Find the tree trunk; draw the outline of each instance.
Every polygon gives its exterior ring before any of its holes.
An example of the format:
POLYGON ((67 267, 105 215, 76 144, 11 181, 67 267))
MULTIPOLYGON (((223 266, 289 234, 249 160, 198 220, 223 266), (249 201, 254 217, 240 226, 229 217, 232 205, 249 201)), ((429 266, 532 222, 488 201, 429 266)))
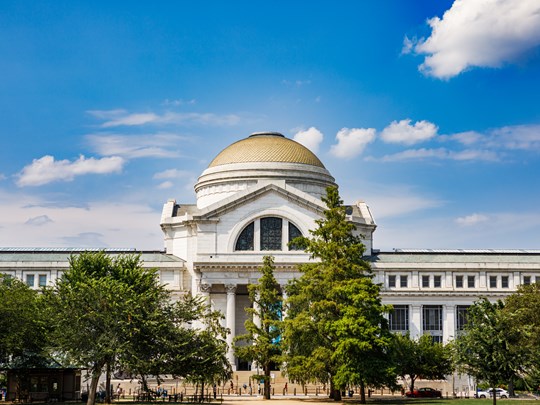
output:
POLYGON ((362 381, 360 384, 360 394, 361 398, 360 399, 360 403, 365 404, 366 404, 365 386, 364 382, 362 381))
POLYGON ((333 381, 331 377, 330 382, 330 393, 329 398, 334 400, 335 401, 341 401, 342 398, 340 389, 335 387, 335 386, 333 381))
POLYGON ((102 366, 100 366, 96 365, 95 369, 92 373, 92 377, 90 386, 90 390, 88 394, 88 396, 87 405, 94 405, 96 401, 96 394, 97 388, 101 374, 101 372, 102 366))
POLYGON ((495 388, 496 390, 495 385, 497 384, 492 384, 492 395, 493 399, 492 404, 495 405, 496 405, 496 395, 497 397, 496 393, 495 388))
POLYGON ((269 399, 271 398, 270 385, 270 369, 269 365, 265 365, 264 370, 264 397, 265 399, 269 399))
POLYGON ((110 361, 107 361, 106 366, 106 385, 105 390, 106 394, 105 399, 105 403, 111 404, 111 366, 110 361))
POLYGON ((417 377, 414 375, 410 375, 411 382, 410 385, 409 389, 411 393, 414 391, 414 387, 415 381, 417 377))

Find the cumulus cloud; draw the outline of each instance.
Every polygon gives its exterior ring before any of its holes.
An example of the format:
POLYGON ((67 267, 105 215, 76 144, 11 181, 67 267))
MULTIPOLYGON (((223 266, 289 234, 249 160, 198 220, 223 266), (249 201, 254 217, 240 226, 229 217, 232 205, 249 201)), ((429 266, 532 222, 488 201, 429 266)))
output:
POLYGON ((496 152, 487 150, 470 150, 454 151, 443 148, 436 148, 434 149, 424 148, 419 149, 411 149, 401 152, 384 156, 378 159, 371 157, 367 158, 367 160, 389 162, 413 160, 432 159, 464 161, 496 161, 501 160, 496 152))
POLYGON ((40 226, 49 223, 54 222, 46 215, 38 215, 40 216, 33 217, 28 219, 25 223, 25 224, 35 226, 40 226))
POLYGON ((415 42, 405 38, 403 51, 412 50, 418 54, 427 55, 419 68, 424 74, 443 79, 449 79, 472 67, 499 67, 508 62, 512 62, 525 53, 540 44, 540 3, 536 1, 512 0, 456 0, 450 9, 445 12, 442 18, 435 17, 427 21, 432 30, 430 37, 415 42))
POLYGON ((155 173, 153 177, 155 179, 171 179, 184 178, 192 176, 192 173, 188 171, 181 170, 175 169, 168 169, 161 172, 155 173))
POLYGON ((337 157, 344 158, 351 158, 361 154, 366 146, 375 139, 376 132, 374 128, 342 128, 336 135, 337 144, 331 146, 330 153, 337 157))
POLYGON ((159 226, 160 208, 154 208, 149 204, 141 203, 142 198, 137 198, 133 195, 124 195, 125 201, 86 201, 84 206, 68 205, 63 197, 58 200, 45 199, 34 193, 25 193, 23 189, 8 191, 0 190, 0 223, 2 227, 0 234, 0 246, 17 247, 66 247, 66 245, 78 247, 136 247, 140 249, 156 250, 163 248, 163 236, 159 226))
POLYGON ((473 226, 487 221, 490 219, 486 215, 475 213, 472 214, 467 216, 461 217, 459 217, 454 221, 458 224, 462 226, 473 226))
POLYGON ((161 183, 156 187, 159 189, 168 189, 173 187, 175 185, 170 181, 166 181, 161 183))
POLYGON ((25 166, 19 174, 16 183, 19 187, 32 186, 38 186, 58 181, 71 181, 77 176, 89 174, 104 174, 121 172, 125 161, 120 157, 115 156, 98 159, 94 158, 86 158, 82 155, 75 161, 64 160, 56 161, 53 156, 48 155, 38 159, 34 159, 30 165, 25 166))
POLYGON ((86 141, 92 151, 104 156, 122 156, 126 158, 140 158, 144 157, 165 158, 179 157, 180 153, 177 149, 180 144, 188 138, 174 134, 163 133, 139 135, 119 135, 106 133, 104 134, 89 134, 85 136, 86 141))
POLYGON ((125 110, 119 109, 106 111, 98 110, 91 110, 87 112, 96 118, 106 120, 101 125, 102 128, 110 128, 126 126, 140 126, 148 124, 194 124, 216 126, 231 126, 240 123, 240 116, 233 114, 228 114, 222 115, 211 113, 198 113, 192 112, 188 113, 170 112, 170 111, 159 114, 153 112, 141 113, 131 113, 125 110))
POLYGON ((299 131, 294 135, 293 139, 299 143, 303 145, 309 149, 314 153, 318 153, 320 143, 322 142, 324 136, 318 129, 314 127, 310 127, 309 129, 299 131))
POLYGON ((381 136, 382 140, 388 143, 399 143, 407 145, 410 145, 428 140, 437 135, 438 127, 432 123, 424 120, 411 124, 411 119, 406 119, 399 121, 394 121, 381 132, 381 136))

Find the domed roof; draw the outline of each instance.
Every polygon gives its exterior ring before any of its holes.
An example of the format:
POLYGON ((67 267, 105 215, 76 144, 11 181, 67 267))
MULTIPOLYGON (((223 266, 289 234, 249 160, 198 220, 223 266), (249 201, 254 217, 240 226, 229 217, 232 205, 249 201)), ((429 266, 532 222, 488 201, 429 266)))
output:
POLYGON ((257 162, 272 162, 299 163, 324 168, 324 166, 317 156, 304 146, 293 140, 287 138, 282 134, 275 132, 264 132, 260 133, 255 133, 246 138, 232 144, 221 151, 210 163, 209 168, 217 166, 236 163, 257 162))

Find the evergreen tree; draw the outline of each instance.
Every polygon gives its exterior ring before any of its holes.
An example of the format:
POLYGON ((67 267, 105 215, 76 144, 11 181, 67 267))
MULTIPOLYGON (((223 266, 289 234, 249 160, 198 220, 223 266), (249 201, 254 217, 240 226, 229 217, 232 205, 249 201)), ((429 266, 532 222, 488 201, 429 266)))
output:
POLYGON ((244 345, 235 345, 235 353, 238 357, 252 361, 263 370, 263 375, 256 378, 264 380, 264 397, 270 400, 270 372, 273 365, 280 361, 282 325, 281 319, 282 311, 282 296, 279 285, 274 276, 274 266, 273 257, 265 255, 261 271, 262 275, 257 284, 248 285, 249 297, 254 307, 245 309, 250 315, 245 323, 247 333, 236 337, 235 342, 244 342, 244 345))
POLYGON ((326 196, 322 198, 327 207, 322 218, 316 221, 316 228, 310 232, 312 237, 299 237, 292 242, 310 254, 312 261, 299 267, 303 275, 288 285, 287 315, 284 334, 286 371, 290 379, 303 383, 319 381, 324 383, 330 382, 330 396, 336 400, 341 399, 341 391, 349 384, 360 385, 362 389, 362 398, 365 402, 365 385, 380 385, 394 381, 389 354, 390 337, 384 314, 390 309, 380 303, 380 287, 372 282, 372 271, 370 265, 363 258, 365 248, 353 224, 347 220, 345 209, 336 187, 328 187, 326 196))

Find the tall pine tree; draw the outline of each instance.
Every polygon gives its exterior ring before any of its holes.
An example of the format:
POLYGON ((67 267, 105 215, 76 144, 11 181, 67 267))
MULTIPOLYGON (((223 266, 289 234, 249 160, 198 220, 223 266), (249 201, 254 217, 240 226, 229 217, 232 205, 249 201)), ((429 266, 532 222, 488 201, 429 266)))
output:
POLYGON ((272 366, 280 361, 281 349, 281 326, 282 296, 279 285, 274 276, 274 266, 273 257, 265 256, 261 271, 262 275, 257 284, 248 285, 249 296, 254 307, 245 309, 250 316, 245 323, 247 333, 236 337, 235 342, 245 341, 244 345, 235 345, 235 352, 238 357, 255 362, 263 371, 263 375, 256 378, 264 380, 264 399, 270 399, 270 374, 272 366))
MULTIPOLYGON (((286 372, 290 379, 303 383, 312 382, 330 383, 330 398, 341 400, 341 391, 349 384, 359 385, 363 388, 367 385, 382 385, 395 381, 390 364, 389 347, 391 338, 384 315, 389 309, 382 305, 379 297, 380 287, 372 282, 372 269, 363 257, 365 248, 353 224, 347 220, 345 209, 336 187, 329 187, 323 201, 327 206, 322 219, 316 221, 316 228, 310 232, 311 238, 301 237, 294 240, 294 244, 303 248, 311 257, 312 261, 299 267, 303 275, 288 285, 287 315, 284 334, 286 372)), ((365 401, 364 390, 361 398, 365 401)))

